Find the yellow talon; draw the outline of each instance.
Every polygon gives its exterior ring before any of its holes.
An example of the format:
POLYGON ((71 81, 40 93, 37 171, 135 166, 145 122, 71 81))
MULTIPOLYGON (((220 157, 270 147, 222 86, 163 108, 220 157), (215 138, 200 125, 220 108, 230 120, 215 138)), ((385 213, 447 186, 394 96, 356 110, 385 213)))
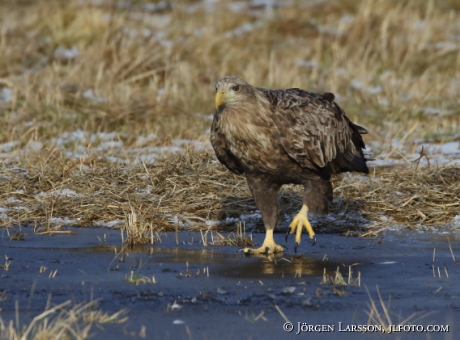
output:
POLYGON ((250 248, 245 248, 241 250, 247 255, 256 254, 265 254, 267 255, 277 253, 285 251, 284 250, 283 246, 281 246, 275 243, 273 236, 273 230, 266 230, 266 235, 263 243, 261 247, 259 248, 254 249, 250 248))
POLYGON ((313 239, 315 244, 316 242, 315 233, 308 219, 307 212, 308 214, 308 209, 307 205, 303 205, 301 210, 299 212, 294 218, 289 227, 288 232, 286 235, 286 241, 288 234, 292 234, 296 231, 295 242, 295 251, 297 251, 297 247, 300 243, 303 228, 304 226, 309 234, 310 239, 313 239))

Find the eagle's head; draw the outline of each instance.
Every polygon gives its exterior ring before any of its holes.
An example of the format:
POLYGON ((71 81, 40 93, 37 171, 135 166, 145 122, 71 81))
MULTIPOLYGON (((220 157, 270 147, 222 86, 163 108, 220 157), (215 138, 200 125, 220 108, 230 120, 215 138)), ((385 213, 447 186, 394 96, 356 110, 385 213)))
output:
POLYGON ((254 90, 252 86, 242 79, 235 76, 225 76, 216 83, 216 92, 215 99, 216 109, 223 105, 238 105, 238 103, 243 103, 249 97, 253 96, 254 90))

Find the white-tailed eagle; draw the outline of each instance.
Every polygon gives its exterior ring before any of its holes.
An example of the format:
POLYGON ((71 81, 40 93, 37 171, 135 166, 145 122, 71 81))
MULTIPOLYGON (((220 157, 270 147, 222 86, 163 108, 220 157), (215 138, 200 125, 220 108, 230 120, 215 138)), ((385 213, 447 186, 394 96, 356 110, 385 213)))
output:
POLYGON ((331 175, 348 171, 369 172, 363 151, 365 147, 361 134, 367 133, 366 129, 351 122, 342 109, 334 101, 334 95, 330 93, 320 94, 296 88, 281 90, 271 90, 253 87, 245 81, 235 76, 227 76, 217 81, 215 100, 216 109, 211 130, 211 142, 219 161, 234 173, 245 175, 250 190, 261 213, 266 230, 265 240, 259 249, 245 249, 245 253, 262 253, 269 254, 283 251, 283 247, 274 242, 273 231, 280 221, 279 214, 278 191, 283 184, 302 184, 304 188, 302 209, 294 218, 287 232, 286 236, 295 232, 295 252, 300 243, 303 226, 308 231, 310 238, 316 242, 315 234, 308 220, 307 213, 328 214, 328 205, 332 200, 331 175))

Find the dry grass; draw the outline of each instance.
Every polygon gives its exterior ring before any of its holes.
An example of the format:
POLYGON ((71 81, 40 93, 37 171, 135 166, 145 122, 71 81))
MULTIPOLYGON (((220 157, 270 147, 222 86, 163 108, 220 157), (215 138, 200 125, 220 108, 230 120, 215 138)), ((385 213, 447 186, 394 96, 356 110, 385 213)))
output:
POLYGON ((88 171, 76 167, 65 173, 66 164, 34 167, 29 167, 27 173, 17 172, 13 169, 7 172, 9 180, 0 182, 0 189, 6 196, 15 198, 3 202, 16 212, 14 218, 22 223, 34 223, 48 227, 46 221, 55 216, 66 217, 81 226, 91 226, 103 221, 124 220, 126 215, 132 214, 132 207, 136 207, 136 215, 142 216, 143 223, 154 225, 157 230, 167 229, 174 230, 177 223, 180 227, 207 226, 206 220, 216 220, 226 216, 238 216, 243 212, 249 212, 256 209, 243 178, 231 175, 221 167, 212 155, 206 152, 200 153, 189 152, 182 154, 175 154, 153 165, 125 166, 103 162, 95 162, 88 171), (36 195, 41 192, 46 195, 36 195))
MULTIPOLYGON (((210 152, 190 152, 176 153, 151 165, 138 165, 124 166, 96 160, 87 171, 76 167, 66 172, 66 164, 52 164, 48 166, 29 166, 26 172, 19 172, 13 169, 4 169, 3 174, 8 177, 8 181, 0 181, 3 205, 15 213, 10 216, 19 222, 4 221, 3 226, 10 226, 17 223, 36 225, 35 232, 61 226, 65 223, 53 220, 54 216, 65 217, 67 222, 82 226, 91 226, 115 220, 121 221, 128 243, 155 243, 159 238, 158 232, 165 230, 174 230, 178 227, 194 230, 235 230, 233 219, 226 223, 226 218, 252 213, 257 209, 243 177, 231 174, 222 167, 210 152), (223 221, 219 224, 211 225, 207 221, 223 221)), ((326 227, 330 224, 341 232, 346 232, 350 226, 334 223, 346 218, 352 211, 360 211, 370 220, 378 223, 370 223, 369 230, 374 234, 389 224, 394 222, 415 227, 423 225, 442 225, 448 223, 460 210, 460 169, 453 167, 438 168, 428 167, 391 170, 385 170, 365 178, 347 176, 336 181, 336 199, 330 212, 335 218, 334 222, 318 222, 326 227), (383 215, 389 220, 381 221, 383 215)), ((288 186, 282 190, 282 213, 293 214, 301 207, 300 187, 288 186)))
MULTIPOLYGON (((248 237, 242 236, 236 233, 231 233, 226 236, 224 236, 218 232, 214 235, 211 231, 211 241, 208 243, 213 246, 231 246, 246 247, 255 246, 256 244, 252 239, 252 237, 248 237)), ((202 237, 203 243, 205 245, 208 245, 207 236, 208 230, 202 237)))
POLYGON ((0 338, 9 340, 30 339, 48 339, 87 339, 91 337, 90 330, 93 325, 97 325, 100 327, 105 324, 126 322, 128 318, 123 315, 127 312, 123 310, 113 314, 109 314, 97 309, 97 301, 72 305, 72 301, 68 301, 53 307, 48 306, 44 312, 38 315, 27 325, 20 325, 17 319, 16 324, 11 320, 7 325, 0 316, 0 338))
POLYGON ((348 184, 344 181, 335 191, 341 193, 344 198, 352 200, 359 196, 358 204, 363 204, 362 210, 364 215, 371 220, 381 221, 378 227, 374 225, 373 229, 389 223, 397 223, 412 227, 418 227, 422 225, 441 226, 450 222, 460 211, 460 167, 427 167, 422 168, 388 169, 366 179, 355 180, 348 184), (384 217, 384 222, 380 219, 384 217))
POLYGON ((239 74, 255 85, 280 88, 294 86, 335 92, 341 96, 340 101, 355 121, 374 125, 371 130, 377 135, 407 131, 416 120, 423 123, 412 137, 421 137, 425 134, 457 132, 459 125, 458 111, 459 73, 459 7, 455 0, 433 1, 327 1, 309 4, 296 3, 276 8, 272 14, 262 9, 229 14, 229 1, 218 2, 213 13, 201 2, 171 2, 175 6, 156 11, 144 10, 145 1, 138 1, 130 6, 120 7, 118 1, 102 1, 95 5, 90 1, 22 1, 20 5, 2 2, 0 85, 13 91, 13 100, 2 105, 4 128, 1 139, 5 142, 19 141, 18 150, 34 139, 45 142, 65 131, 82 130, 96 132, 118 132, 128 147, 135 142, 135 136, 156 133, 160 144, 169 138, 199 139, 209 123, 202 113, 212 113, 213 85, 218 78, 226 74, 239 74), (440 108, 442 117, 422 114, 426 106, 440 108), (107 100, 92 100, 87 90, 107 100), (63 49, 78 51, 66 56, 63 49))
POLYGON ((387 304, 383 299, 377 285, 376 290, 378 297, 378 303, 373 299, 367 287, 365 287, 369 297, 370 301, 368 305, 369 310, 365 312, 368 314, 368 320, 367 325, 377 325, 381 327, 386 332, 390 333, 396 329, 401 326, 422 324, 422 320, 437 312, 431 312, 423 314, 415 312, 409 316, 404 319, 399 315, 391 311, 391 295, 389 298, 387 304))
POLYGON ((125 219, 124 225, 121 229, 122 242, 132 246, 136 244, 154 244, 161 241, 158 231, 155 231, 156 228, 151 223, 145 222, 143 216, 138 220, 138 215, 133 207, 131 207, 131 213, 130 211, 125 219))
POLYGON ((131 271, 129 274, 125 275, 125 281, 129 283, 134 283, 135 285, 144 284, 155 284, 156 282, 156 280, 154 276, 151 277, 153 278, 146 277, 148 276, 139 276, 138 273, 134 273, 134 271, 131 271))
POLYGON ((352 266, 348 266, 348 278, 346 282, 340 271, 340 267, 338 267, 333 276, 327 274, 326 268, 324 268, 324 271, 322 279, 321 284, 327 285, 331 285, 340 286, 340 285, 347 286, 345 285, 361 286, 361 274, 358 270, 358 273, 354 279, 353 276, 353 272, 352 267, 355 265, 350 265, 352 266))
POLYGON ((235 246, 244 247, 255 246, 256 244, 252 239, 252 234, 246 235, 246 226, 244 222, 238 222, 237 224, 236 231, 229 234, 225 236, 216 231, 215 234, 211 231, 209 229, 204 232, 200 229, 201 237, 201 241, 204 246, 206 246, 209 244, 213 246, 235 246), (208 232, 210 235, 210 242, 208 242, 208 232))
MULTIPOLYGON (((159 155, 168 148, 182 147, 181 139, 199 141, 207 146, 215 80, 226 74, 240 75, 254 85, 275 88, 296 87, 335 92, 339 103, 355 122, 366 125, 372 133, 366 138, 379 146, 373 150, 398 155, 399 149, 392 144, 395 138, 409 149, 416 138, 434 141, 459 141, 460 119, 458 97, 460 90, 460 7, 455 0, 428 1, 406 0, 291 2, 273 8, 251 7, 251 2, 236 4, 230 1, 220 1, 213 5, 198 1, 171 2, 164 7, 137 0, 124 7, 117 1, 23 1, 0 4, 0 157, 0 202, 2 226, 30 222, 40 230, 69 224, 92 226, 100 222, 118 221, 124 225, 128 243, 155 241, 154 232, 182 227, 221 230, 226 224, 210 227, 206 222, 253 212, 256 208, 243 179, 224 170, 209 152, 186 149, 183 153, 159 155), (139 233, 129 226, 143 227, 139 233)), ((440 168, 432 167, 379 172, 367 180, 337 180, 335 192, 339 198, 331 209, 338 219, 345 218, 350 210, 362 211, 369 220, 378 222, 369 230, 358 229, 352 232, 375 234, 386 225, 379 218, 385 215, 390 221, 413 226, 447 224, 459 211, 459 168, 440 168)), ((299 192, 288 186, 283 192, 283 211, 289 214, 298 209, 300 202, 299 192)))

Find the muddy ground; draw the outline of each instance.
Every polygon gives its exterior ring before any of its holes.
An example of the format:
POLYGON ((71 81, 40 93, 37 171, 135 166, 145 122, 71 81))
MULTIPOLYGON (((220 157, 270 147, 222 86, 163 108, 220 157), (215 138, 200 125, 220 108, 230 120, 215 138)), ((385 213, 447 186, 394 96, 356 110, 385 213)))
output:
MULTIPOLYGON (((372 239, 320 234, 316 245, 312 247, 305 234, 296 256, 293 251, 293 239, 289 240, 287 252, 273 259, 262 257, 247 257, 237 251, 237 247, 203 247, 199 233, 182 231, 178 233, 178 246, 175 233, 165 233, 158 244, 122 250, 119 231, 107 229, 76 228, 76 235, 37 235, 27 228, 22 228, 26 240, 10 241, 5 229, 0 232, 0 256, 2 265, 6 256, 11 261, 8 270, 0 270, 0 312, 3 320, 15 319, 15 301, 19 304, 20 321, 24 324, 43 311, 50 294, 52 303, 57 304, 71 299, 77 302, 100 299, 99 306, 105 311, 113 313, 125 308, 129 310, 127 323, 91 328, 95 338, 117 339, 128 338, 139 338, 140 331, 145 325, 145 337, 151 339, 264 339, 275 338, 356 339, 356 332, 348 332, 353 325, 380 325, 377 319, 369 320, 371 297, 384 321, 388 322, 377 293, 378 288, 393 324, 403 323, 425 328, 430 325, 449 326, 449 332, 399 332, 388 335, 377 332, 359 337, 378 339, 457 339, 460 333, 460 266, 454 260, 449 247, 450 242, 453 253, 460 257, 460 235, 444 233, 423 233, 411 231, 388 231, 383 237, 372 239), (347 283, 349 265, 353 265, 352 285, 321 284, 325 268, 328 276, 334 276, 337 266, 347 283), (326 325, 331 332, 299 332, 298 325, 305 322, 309 325, 326 325), (155 279, 156 283, 133 283, 126 279, 131 277, 135 280, 143 277, 155 279), (286 317, 294 325, 291 333, 283 331, 286 317), (362 285, 356 284, 359 271, 362 285), (41 265, 48 269, 40 274, 41 265), (56 277, 48 277, 56 269, 56 277)), ((275 241, 285 245, 284 234, 275 234, 275 241)), ((263 239, 263 234, 254 234, 254 240, 260 244, 263 239)))

